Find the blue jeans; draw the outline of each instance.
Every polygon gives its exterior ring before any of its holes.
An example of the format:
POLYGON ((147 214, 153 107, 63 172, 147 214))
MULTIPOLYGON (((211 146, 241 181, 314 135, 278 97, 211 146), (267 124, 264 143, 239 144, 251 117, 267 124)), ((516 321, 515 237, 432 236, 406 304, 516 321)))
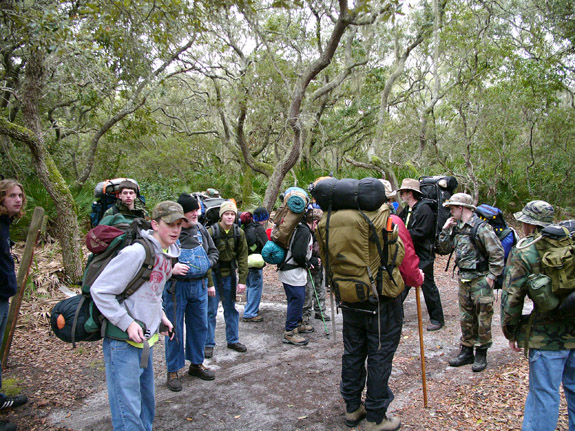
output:
POLYGON ((154 378, 151 350, 147 368, 140 368, 140 360, 143 350, 132 346, 125 341, 115 340, 105 337, 103 343, 103 347, 108 393, 114 431, 151 431, 155 413, 154 378))
POLYGON ((244 318, 252 318, 257 316, 259 312, 259 307, 260 305, 263 287, 263 269, 251 268, 248 273, 246 295, 246 304, 243 315, 244 318))
POLYGON ((290 331, 298 327, 303 315, 303 308, 305 297, 305 286, 294 286, 284 283, 283 284, 287 299, 287 309, 285 329, 286 331, 290 331))
POLYGON ((562 382, 567 402, 570 431, 575 431, 575 349, 567 350, 553 351, 534 349, 529 350, 529 392, 526 400, 523 424, 523 431, 555 431, 559 412, 560 398, 560 386, 562 382))
MULTIPOLYGON (((0 346, 2 345, 4 333, 7 325, 7 321, 9 309, 9 301, 0 301, 0 346)), ((2 386, 2 368, 0 365, 0 389, 2 386)))
POLYGON ((235 307, 235 286, 232 286, 232 276, 226 276, 221 278, 221 285, 217 275, 213 273, 213 277, 216 288, 216 297, 208 297, 208 329, 205 342, 205 347, 215 347, 215 332, 217 311, 219 302, 221 297, 222 304, 224 312, 224 316, 226 329, 226 336, 227 344, 233 344, 239 342, 239 314, 235 307))
POLYGON ((166 315, 173 324, 176 332, 174 339, 170 340, 169 337, 165 337, 165 355, 168 372, 176 372, 185 366, 185 359, 189 360, 193 364, 202 364, 204 360, 204 347, 208 326, 207 322, 208 318, 207 310, 208 308, 207 279, 194 279, 192 280, 167 282, 163 295, 163 304, 166 315), (174 322, 174 305, 171 290, 174 286, 176 299, 176 314, 174 322), (184 321, 185 325, 185 346, 184 343, 184 321))

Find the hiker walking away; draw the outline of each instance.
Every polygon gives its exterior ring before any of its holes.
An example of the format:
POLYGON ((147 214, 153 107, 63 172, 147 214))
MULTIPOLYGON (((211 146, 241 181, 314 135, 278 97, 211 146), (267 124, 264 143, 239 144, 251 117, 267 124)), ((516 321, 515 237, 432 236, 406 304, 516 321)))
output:
POLYGON ((242 224, 244 228, 248 249, 248 271, 246 295, 246 302, 242 321, 255 323, 263 321, 263 317, 259 314, 259 310, 263 288, 263 267, 265 264, 261 255, 262 250, 268 240, 264 225, 265 225, 270 216, 266 208, 262 207, 257 207, 252 214, 248 212, 242 214, 242 224), (255 264, 249 263, 252 258, 255 264), (247 222, 243 222, 245 216, 247 222))
MULTIPOLYGON (((420 261, 419 267, 423 270, 424 278, 422 289, 430 321, 427 331, 435 331, 441 329, 444 325, 444 317, 440 294, 434 279, 434 266, 435 254, 434 250, 435 230, 434 226, 435 216, 429 205, 421 200, 422 196, 419 181, 415 179, 405 178, 398 190, 401 201, 406 205, 399 215, 404 222, 411 236, 415 249, 420 261)), ((404 302, 410 290, 407 286, 402 295, 402 299, 404 302)))
POLYGON ((536 247, 534 239, 541 229, 553 222, 554 210, 549 203, 539 200, 529 202, 521 211, 514 214, 515 218, 522 223, 522 230, 526 237, 520 244, 512 249, 509 259, 501 299, 501 315, 502 329, 511 349, 518 352, 522 346, 529 350, 529 390, 525 405, 522 431, 552 431, 556 429, 560 402, 560 387, 562 382, 567 404, 570 431, 575 430, 575 324, 573 319, 561 318, 556 311, 546 312, 539 311, 536 302, 531 317, 522 315, 525 297, 529 295, 529 284, 533 282, 541 272, 541 257, 536 247))
POLYGON ((138 197, 138 186, 131 181, 125 180, 120 183, 118 187, 119 193, 118 198, 113 206, 108 209, 104 214, 103 217, 120 213, 129 218, 140 218, 147 219, 149 216, 142 201, 138 197))
POLYGON ((235 222, 237 211, 236 205, 230 201, 226 201, 221 204, 219 214, 221 221, 207 228, 219 252, 219 258, 217 264, 212 269, 212 273, 216 287, 214 296, 208 296, 208 329, 205 344, 205 357, 210 359, 213 355, 213 350, 215 346, 215 330, 218 305, 221 297, 225 321, 227 347, 241 353, 248 351, 246 346, 239 342, 239 314, 235 306, 236 294, 242 294, 246 289, 246 284, 248 273, 248 251, 246 239, 244 233, 235 222))
POLYGON ((493 291, 494 282, 504 269, 504 251, 500 241, 490 225, 476 215, 472 197, 464 193, 456 193, 442 205, 450 208, 451 217, 445 223, 440 234, 439 243, 440 249, 446 253, 455 250, 455 263, 459 271, 459 302, 461 333, 461 345, 459 354, 456 358, 449 360, 449 365, 455 367, 471 364, 473 372, 481 372, 487 365, 487 350, 492 344, 491 321, 492 321, 494 296, 493 291), (474 356, 473 349, 477 345, 474 356))
MULTIPOLYGON (((330 316, 326 313, 325 303, 326 293, 326 287, 323 281, 323 268, 321 261, 318 242, 315 236, 315 228, 308 224, 312 230, 312 255, 310 259, 310 267, 307 276, 307 280, 305 288, 305 298, 303 308, 302 322, 299 330, 313 332, 314 328, 311 322, 312 311, 316 320, 321 320, 323 314, 323 318, 326 322, 331 320, 330 316)), ((317 208, 312 210, 312 222, 321 220, 324 211, 317 208)))
POLYGON ((162 308, 162 295, 165 283, 172 274, 172 265, 171 260, 179 256, 180 250, 176 243, 180 234, 183 222, 187 220, 180 205, 175 202, 165 201, 157 204, 152 211, 151 230, 141 232, 143 238, 153 249, 155 256, 155 263, 149 280, 143 283, 139 289, 125 299, 119 298, 141 268, 146 256, 145 246, 138 242, 124 248, 111 260, 91 287, 90 292, 97 307, 107 320, 107 326, 113 325, 118 329, 127 333, 127 339, 121 340, 105 335, 103 343, 103 349, 109 400, 114 431, 142 430, 151 431, 155 413, 154 378, 152 361, 153 345, 158 341, 160 330, 163 336, 173 332, 173 327, 162 308))
POLYGON ((215 380, 215 373, 204 365, 204 348, 208 325, 208 296, 216 296, 210 269, 218 262, 218 251, 209 233, 198 221, 200 207, 196 198, 183 192, 179 197, 177 203, 181 205, 187 219, 183 224, 179 239, 181 250, 179 262, 174 265, 172 278, 167 282, 163 295, 164 310, 168 318, 172 319, 176 335, 171 339, 166 336, 165 352, 167 371, 167 385, 170 390, 176 392, 181 391, 182 385, 178 373, 185 365, 186 360, 190 361, 188 374, 206 380, 215 380), (185 340, 184 337, 184 322, 185 324, 185 340))
MULTIPOLYGON (((14 260, 11 252, 12 242, 10 238, 9 227, 13 221, 23 216, 25 212, 26 198, 22 185, 14 179, 5 179, 0 181, 0 346, 2 343, 4 334, 7 323, 9 307, 9 298, 16 294, 17 290, 17 283, 14 260)), ((11 408, 18 407, 26 403, 28 399, 26 395, 22 394, 14 396, 8 396, 0 391, 0 410, 11 408)), ((7 431, 16 430, 16 425, 7 421, 0 421, 0 431, 7 431)), ((0 389, 2 385, 2 370, 0 366, 0 389)))
POLYGON ((283 285, 287 300, 287 309, 285 327, 282 343, 303 346, 308 344, 309 340, 299 334, 313 332, 313 325, 304 326, 302 320, 308 274, 308 268, 311 268, 311 263, 313 240, 312 233, 317 226, 319 219, 314 217, 313 210, 308 210, 305 215, 305 219, 298 224, 293 234, 284 262, 278 266, 278 279, 283 285))

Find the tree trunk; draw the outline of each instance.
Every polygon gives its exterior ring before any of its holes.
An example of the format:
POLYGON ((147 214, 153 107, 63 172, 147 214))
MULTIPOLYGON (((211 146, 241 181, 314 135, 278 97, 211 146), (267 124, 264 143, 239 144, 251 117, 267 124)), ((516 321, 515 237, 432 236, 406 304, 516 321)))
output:
POLYGON ((66 276, 73 282, 80 282, 82 275, 82 252, 79 241, 79 229, 75 202, 67 184, 46 148, 38 111, 38 106, 42 93, 45 78, 44 55, 40 50, 33 50, 26 66, 25 77, 21 98, 23 116, 26 124, 33 136, 25 141, 32 153, 34 165, 38 178, 54 201, 58 216, 56 220, 56 235, 60 243, 62 250, 64 268, 66 276))

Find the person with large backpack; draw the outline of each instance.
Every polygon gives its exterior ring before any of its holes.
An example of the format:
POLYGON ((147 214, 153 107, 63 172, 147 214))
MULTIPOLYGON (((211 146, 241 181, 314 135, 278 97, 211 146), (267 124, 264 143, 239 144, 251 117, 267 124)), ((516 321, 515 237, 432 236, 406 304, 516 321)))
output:
POLYGON ((237 294, 245 293, 248 273, 248 249, 245 234, 235 222, 237 215, 237 207, 232 201, 226 201, 221 204, 219 214, 221 221, 207 228, 219 252, 219 258, 217 264, 212 269, 215 287, 215 296, 208 296, 208 329, 205 344, 205 357, 210 359, 213 355, 213 350, 215 346, 215 333, 218 304, 221 298, 224 313, 227 347, 241 353, 248 351, 246 346, 239 342, 239 314, 235 306, 237 294))
POLYGON ((263 288, 263 267, 265 264, 261 255, 263 248, 268 240, 264 225, 270 217, 269 213, 265 207, 258 207, 252 213, 248 212, 244 212, 241 216, 242 224, 246 238, 248 249, 248 271, 246 295, 246 303, 242 319, 245 322, 250 322, 255 323, 263 321, 263 317, 259 315, 259 309, 263 288))
POLYGON ((452 217, 446 221, 440 234, 439 248, 446 254, 454 250, 456 256, 455 263, 458 268, 460 322, 462 335, 460 339, 461 345, 459 354, 456 358, 449 360, 449 365, 455 367, 471 364, 474 372, 483 371, 487 365, 487 351, 492 345, 491 325, 494 299, 493 289, 496 279, 504 269, 504 251, 500 241, 490 225, 480 219, 475 213, 475 207, 472 196, 465 193, 456 193, 442 205, 449 207, 452 217), (471 236, 471 231, 477 231, 475 242, 471 236), (473 351, 476 344, 475 355, 473 351))
MULTIPOLYGON (((16 294, 17 290, 17 283, 14 260, 12 256, 11 249, 12 244, 9 231, 10 225, 14 220, 23 216, 25 212, 26 198, 22 185, 15 180, 9 179, 4 179, 0 181, 0 344, 1 346, 7 322, 9 307, 9 298, 16 294)), ((0 392, 0 409, 19 407, 28 401, 27 396, 23 394, 12 396, 8 396, 0 392)), ((16 425, 6 421, 0 421, 0 431, 7 431, 16 430, 16 425)), ((0 365, 0 389, 2 386, 2 371, 0 365)))
MULTIPOLYGON (((420 260, 419 268, 424 272, 424 280, 421 286, 430 320, 427 330, 432 331, 441 329, 444 325, 444 314, 439 291, 434 279, 435 243, 435 216, 433 211, 427 203, 422 201, 422 195, 419 181, 415 179, 405 178, 397 192, 405 206, 399 215, 410 233, 416 253, 420 260)), ((409 292, 408 285, 401 296, 404 302, 409 292)))
POLYGON ((176 270, 183 266, 186 270, 185 275, 173 275, 166 285, 163 296, 164 310, 175 326, 175 335, 172 340, 166 336, 165 351, 168 389, 175 392, 181 391, 182 386, 178 371, 184 367, 186 359, 190 361, 188 374, 204 380, 215 380, 215 372, 204 366, 204 347, 208 326, 208 295, 215 296, 215 291, 211 275, 211 268, 218 262, 218 251, 205 227, 198 222, 200 206, 196 198, 187 193, 182 193, 177 201, 182 207, 187 220, 183 225, 179 238, 181 252, 178 262, 173 266, 176 270))
MULTIPOLYGON (((538 248, 543 241, 537 241, 553 222, 554 210, 549 203, 539 200, 528 202, 522 210, 514 214, 515 219, 522 223, 522 230, 526 237, 514 247, 509 258, 501 298, 501 321, 503 333, 509 341, 509 347, 518 353, 522 347, 529 351, 529 390, 525 404, 523 427, 523 431, 551 431, 556 429, 560 403, 560 387, 562 382, 567 403, 569 430, 575 430, 575 320, 573 316, 564 317, 555 309, 545 309, 536 298, 534 294, 550 281, 546 273, 545 260, 538 248), (533 299, 534 308, 530 316, 522 315, 525 297, 533 299)), ((561 296, 574 295, 567 290, 561 296)), ((561 286, 553 286, 553 290, 560 290, 561 286)), ((573 238, 570 238, 571 246, 573 251, 573 238)))
POLYGON ((159 339, 159 333, 173 337, 173 326, 162 308, 162 296, 165 284, 171 275, 184 275, 185 268, 172 268, 172 259, 179 257, 180 250, 176 243, 180 234, 183 222, 187 220, 180 205, 175 202, 165 201, 157 204, 152 211, 151 230, 141 232, 142 240, 152 247, 155 257, 152 271, 149 277, 136 291, 125 298, 123 294, 141 269, 147 254, 146 247, 139 241, 122 249, 106 266, 92 285, 90 291, 94 303, 107 321, 107 329, 115 328, 127 334, 128 339, 113 338, 107 330, 103 343, 103 349, 110 408, 114 430, 151 430, 155 412, 154 379, 152 360, 152 347, 159 339))
POLYGON ((129 180, 123 180, 118 187, 118 198, 114 204, 104 214, 102 218, 110 215, 114 215, 120 213, 129 218, 142 218, 147 219, 149 216, 144 204, 139 198, 138 200, 139 190, 138 185, 129 180))

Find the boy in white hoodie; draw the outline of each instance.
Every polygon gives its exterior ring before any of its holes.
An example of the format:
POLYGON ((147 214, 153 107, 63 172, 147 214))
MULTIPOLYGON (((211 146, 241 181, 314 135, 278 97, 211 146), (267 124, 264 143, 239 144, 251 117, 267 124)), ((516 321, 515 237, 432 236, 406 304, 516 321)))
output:
POLYGON ((106 267, 90 289, 94 302, 110 324, 127 333, 128 340, 113 339, 106 335, 103 342, 103 348, 109 399, 114 431, 134 430, 151 431, 155 412, 154 381, 151 346, 159 340, 160 324, 165 325, 162 335, 173 335, 173 327, 162 309, 162 295, 165 283, 172 274, 171 258, 177 258, 180 253, 179 247, 175 244, 180 234, 182 223, 186 218, 180 205, 170 201, 165 201, 156 205, 152 212, 152 230, 142 232, 142 236, 150 242, 155 254, 155 261, 151 277, 137 291, 125 299, 118 299, 124 290, 138 272, 144 261, 146 252, 142 244, 136 243, 124 248, 106 267), (145 347, 150 346, 149 356, 145 347))

